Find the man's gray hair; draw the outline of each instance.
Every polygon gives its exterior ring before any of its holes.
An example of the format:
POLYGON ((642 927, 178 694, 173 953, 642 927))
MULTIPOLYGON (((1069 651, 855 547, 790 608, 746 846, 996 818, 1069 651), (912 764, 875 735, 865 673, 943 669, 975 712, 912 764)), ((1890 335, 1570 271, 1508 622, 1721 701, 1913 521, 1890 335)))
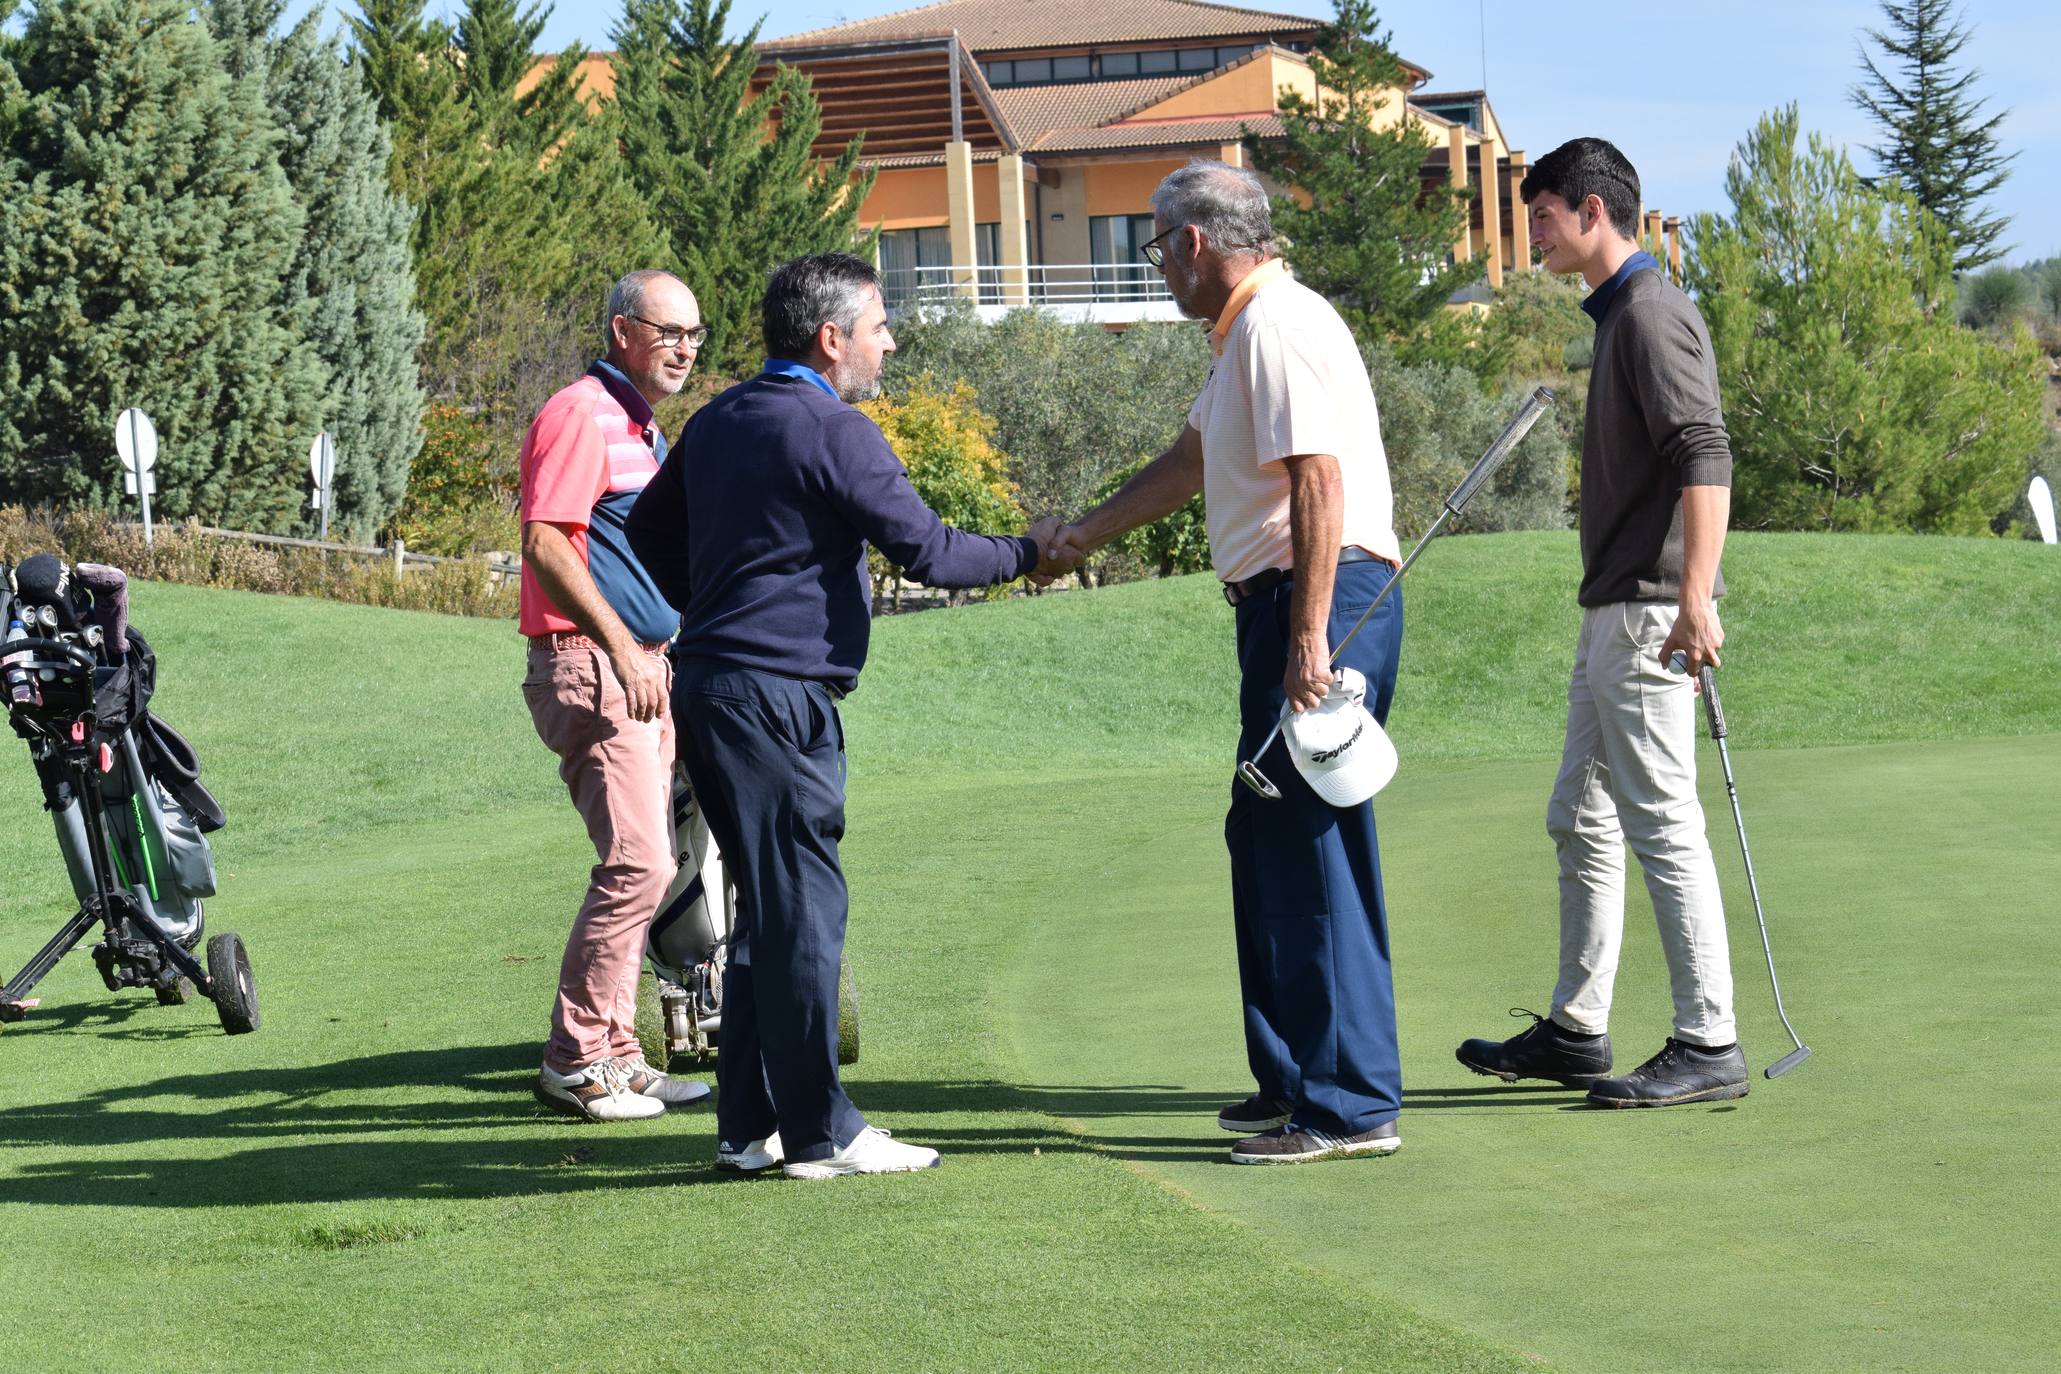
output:
POLYGON ((1249 171, 1220 161, 1196 160, 1168 175, 1150 196, 1154 216, 1164 228, 1192 225, 1198 228, 1211 247, 1220 254, 1252 253, 1266 258, 1275 252, 1269 197, 1258 177, 1249 171))
POLYGON ((804 361, 823 323, 833 323, 843 335, 851 335, 868 298, 868 290, 879 290, 879 275, 872 264, 850 253, 830 252, 796 258, 779 266, 772 275, 762 303, 762 327, 767 350, 773 357, 804 361))
POLYGON ((613 320, 619 316, 642 315, 650 285, 655 281, 673 278, 674 274, 660 269, 641 269, 627 274, 615 283, 608 293, 602 323, 605 356, 612 357, 615 351, 613 320))

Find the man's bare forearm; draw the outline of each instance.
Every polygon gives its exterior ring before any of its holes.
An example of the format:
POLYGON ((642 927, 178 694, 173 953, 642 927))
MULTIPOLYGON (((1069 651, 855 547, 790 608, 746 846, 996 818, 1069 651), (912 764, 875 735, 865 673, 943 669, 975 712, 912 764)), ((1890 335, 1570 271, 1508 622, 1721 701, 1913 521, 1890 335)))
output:
POLYGON ((522 556, 551 602, 573 621, 581 633, 612 652, 635 647, 635 640, 602 596, 565 530, 547 521, 525 522, 522 534, 522 556))
POLYGON ((1284 693, 1296 711, 1308 710, 1322 701, 1331 679, 1328 625, 1342 535, 1343 513, 1343 480, 1336 458, 1328 454, 1290 456, 1285 460, 1289 477, 1290 528, 1295 572, 1291 587, 1284 693))
POLYGON ((1711 600, 1729 521, 1730 487, 1700 485, 1683 487, 1681 498, 1684 539, 1684 569, 1681 592, 1681 601, 1697 600, 1706 603, 1711 600))
POLYGON ((1070 532, 1085 552, 1100 547, 1138 527, 1169 515, 1195 496, 1203 485, 1203 461, 1200 435, 1191 427, 1184 427, 1183 432, 1169 448, 1133 476, 1118 491, 1074 524, 1070 532))

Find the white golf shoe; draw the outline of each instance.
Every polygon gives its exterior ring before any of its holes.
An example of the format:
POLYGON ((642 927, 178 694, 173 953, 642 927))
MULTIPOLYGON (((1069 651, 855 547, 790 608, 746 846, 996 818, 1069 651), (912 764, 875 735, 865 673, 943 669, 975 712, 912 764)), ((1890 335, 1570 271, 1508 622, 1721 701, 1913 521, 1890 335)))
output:
POLYGON ((631 1092, 659 1101, 669 1107, 687 1106, 706 1100, 712 1095, 709 1086, 699 1081, 674 1077, 652 1066, 641 1054, 621 1058, 631 1092))
POLYGON ((780 1166, 784 1160, 784 1152, 777 1129, 763 1140, 751 1141, 739 1148, 732 1148, 720 1142, 714 1163, 719 1170, 749 1173, 762 1172, 780 1166))
POLYGON ((661 1100, 633 1092, 623 1060, 607 1057, 563 1074, 544 1064, 533 1089, 539 1101, 556 1110, 587 1120, 603 1122, 645 1119, 661 1115, 667 1109, 661 1100))
POLYGON ((806 1162, 785 1162, 783 1172, 789 1178, 820 1179, 852 1175, 908 1172, 937 1167, 941 1158, 936 1150, 895 1141, 887 1132, 868 1126, 845 1147, 825 1159, 806 1162))

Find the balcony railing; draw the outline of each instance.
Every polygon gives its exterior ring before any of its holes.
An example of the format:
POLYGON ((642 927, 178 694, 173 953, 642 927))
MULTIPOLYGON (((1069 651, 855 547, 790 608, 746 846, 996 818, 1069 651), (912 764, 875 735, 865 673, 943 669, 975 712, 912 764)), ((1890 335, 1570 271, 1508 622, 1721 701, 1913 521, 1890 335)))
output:
POLYGON ((984 316, 1026 306, 1050 309, 1071 317, 1111 323, 1180 318, 1161 273, 1145 262, 1117 264, 1037 264, 1015 267, 984 264, 975 268, 929 267, 884 271, 883 292, 890 311, 899 312, 927 304, 945 304, 958 297, 972 301, 984 316))

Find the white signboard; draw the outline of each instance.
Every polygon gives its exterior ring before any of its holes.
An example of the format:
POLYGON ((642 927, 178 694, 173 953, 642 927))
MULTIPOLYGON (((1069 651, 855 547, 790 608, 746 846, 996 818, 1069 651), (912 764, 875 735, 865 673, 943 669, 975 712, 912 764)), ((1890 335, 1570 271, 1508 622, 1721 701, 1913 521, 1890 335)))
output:
POLYGON ((327 539, 335 461, 333 437, 325 431, 318 434, 311 445, 309 456, 309 470, 314 489, 310 497, 310 506, 321 510, 321 537, 327 539))
POLYGON ((125 488, 128 494, 140 496, 146 547, 154 542, 149 496, 156 492, 154 477, 149 473, 157 457, 158 439, 154 424, 146 413, 136 408, 127 408, 117 416, 115 438, 119 458, 125 470, 125 488))
POLYGON ((158 452, 158 438, 151 418, 139 408, 129 408, 120 413, 116 422, 116 443, 118 454, 124 468, 131 473, 146 472, 153 467, 158 452))
POLYGON ((2032 480, 2028 494, 2038 528, 2044 542, 2049 545, 2057 544, 2056 510, 2052 491, 2044 476, 2035 476, 2032 480))

